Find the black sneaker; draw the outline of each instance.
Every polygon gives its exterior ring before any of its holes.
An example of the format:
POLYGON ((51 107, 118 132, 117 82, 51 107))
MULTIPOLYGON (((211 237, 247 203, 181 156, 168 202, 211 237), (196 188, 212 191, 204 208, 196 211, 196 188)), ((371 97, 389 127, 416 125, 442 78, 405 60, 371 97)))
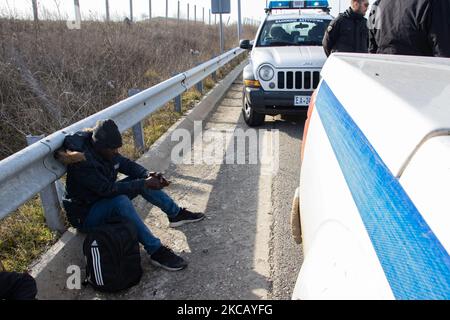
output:
POLYGON ((197 222, 203 220, 205 217, 205 215, 201 213, 195 213, 191 212, 184 208, 182 208, 177 216, 173 217, 169 217, 169 226, 172 227, 178 227, 185 224, 197 222))
POLYGON ((183 269, 187 267, 187 262, 181 257, 177 255, 170 249, 162 245, 157 251, 150 256, 150 260, 153 265, 164 269, 170 271, 178 271, 183 269))

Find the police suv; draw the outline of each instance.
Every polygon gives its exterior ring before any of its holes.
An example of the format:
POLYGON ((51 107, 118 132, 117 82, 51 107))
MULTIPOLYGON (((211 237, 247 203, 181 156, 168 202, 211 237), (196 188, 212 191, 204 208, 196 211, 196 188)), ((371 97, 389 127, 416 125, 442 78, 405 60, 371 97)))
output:
POLYGON ((258 31, 255 41, 241 40, 240 47, 251 51, 250 62, 243 72, 244 87, 243 108, 243 116, 246 123, 250 126, 257 126, 264 123, 265 115, 306 113, 313 92, 318 86, 320 79, 320 72, 326 60, 326 56, 322 47, 322 41, 325 31, 332 19, 329 13, 328 1, 271 1, 266 11, 267 16, 258 31))

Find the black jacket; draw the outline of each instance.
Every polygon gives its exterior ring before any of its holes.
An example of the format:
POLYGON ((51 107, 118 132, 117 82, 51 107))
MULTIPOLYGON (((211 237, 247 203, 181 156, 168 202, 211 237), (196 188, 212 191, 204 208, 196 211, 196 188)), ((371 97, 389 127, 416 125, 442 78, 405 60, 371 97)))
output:
POLYGON ((5 272, 0 272, 0 300, 35 300, 37 293, 37 288, 35 280, 27 273, 5 272))
POLYGON ((371 10, 369 21, 370 35, 370 53, 428 56, 450 57, 450 0, 378 0, 374 4, 371 10))
POLYGON ((323 47, 327 56, 334 52, 345 52, 368 53, 368 31, 367 20, 363 15, 356 13, 350 8, 341 14, 331 22, 326 31, 323 40, 323 47))
POLYGON ((66 136, 63 146, 63 150, 59 151, 56 156, 59 160, 67 165, 67 171, 66 192, 63 201, 64 209, 65 209, 70 223, 77 228, 81 227, 92 205, 98 201, 105 198, 110 198, 119 195, 125 195, 133 197, 143 191, 145 187, 145 179, 150 174, 145 168, 134 162, 120 155, 115 156, 111 162, 105 160, 98 155, 94 150, 92 144, 92 133, 83 131, 70 135, 66 136), (119 172, 126 175, 130 178, 125 181, 116 181, 119 172), (77 151, 74 153, 69 151, 77 151))

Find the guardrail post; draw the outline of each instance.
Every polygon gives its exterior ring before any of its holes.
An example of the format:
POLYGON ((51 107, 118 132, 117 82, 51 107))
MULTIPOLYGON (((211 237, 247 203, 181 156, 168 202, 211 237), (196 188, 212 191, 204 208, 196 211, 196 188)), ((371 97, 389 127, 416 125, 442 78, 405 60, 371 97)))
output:
MULTIPOLYGON (((217 82, 217 74, 215 70, 211 75, 212 78, 214 82, 217 82)), ((214 54, 211 59, 214 59, 215 58, 214 54)), ((218 68, 217 71, 219 70, 218 68)))
POLYGON ((197 91, 199 91, 202 95, 203 93, 203 81, 201 81, 197 83, 196 86, 197 91))
MULTIPOLYGON (((63 190, 64 188, 61 182, 60 183, 59 179, 45 188, 40 192, 40 197, 46 221, 47 226, 53 231, 59 231, 62 235, 66 230, 64 220, 62 216, 62 210, 61 206, 63 190)), ((30 135, 26 136, 27 144, 32 145, 40 140, 45 137, 44 135, 40 136, 33 136, 30 135)))
MULTIPOLYGON (((203 93, 203 80, 199 82, 196 85, 197 92, 198 90, 202 95, 203 93)), ((202 64, 200 63, 198 63, 197 66, 202 64)))
MULTIPOLYGON (((174 111, 178 113, 182 113, 182 95, 179 95, 174 98, 174 111)), ((173 73, 172 76, 173 77, 177 75, 179 73, 173 73)))
MULTIPOLYGON (((138 122, 140 123, 135 124, 132 128, 135 149, 139 152, 143 152, 145 150, 144 133, 143 129, 142 122, 138 122)), ((128 96, 130 97, 137 94, 141 92, 141 90, 139 89, 132 89, 128 90, 128 96)))
POLYGON ((181 113, 182 111, 182 98, 180 94, 179 96, 175 97, 174 101, 175 107, 175 112, 181 113))

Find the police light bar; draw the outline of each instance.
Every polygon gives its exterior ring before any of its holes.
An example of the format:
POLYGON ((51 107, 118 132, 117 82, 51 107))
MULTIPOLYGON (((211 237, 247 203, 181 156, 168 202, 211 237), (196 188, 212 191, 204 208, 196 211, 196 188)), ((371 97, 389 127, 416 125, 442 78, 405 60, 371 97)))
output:
POLYGON ((316 1, 312 0, 304 0, 302 1, 271 1, 269 4, 269 8, 266 9, 270 11, 276 9, 328 9, 329 5, 327 0, 320 0, 316 1))

